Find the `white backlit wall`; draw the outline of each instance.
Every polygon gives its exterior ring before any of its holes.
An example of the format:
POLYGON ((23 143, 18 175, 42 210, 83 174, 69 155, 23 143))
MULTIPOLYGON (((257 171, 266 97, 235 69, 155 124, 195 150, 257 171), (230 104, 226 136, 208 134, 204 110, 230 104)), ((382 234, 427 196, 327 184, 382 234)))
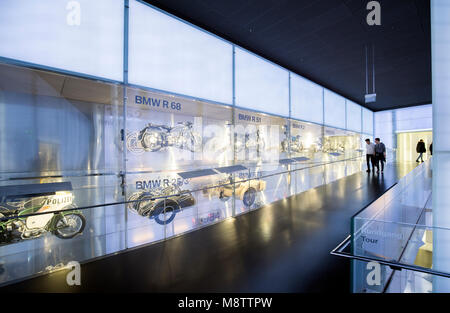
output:
POLYGON ((389 110, 387 111, 380 111, 374 113, 374 121, 375 119, 374 132, 375 136, 379 138, 385 144, 386 148, 391 149, 396 148, 396 137, 394 125, 395 125, 395 120, 392 118, 395 117, 394 111, 389 110))
POLYGON ((326 89, 324 91, 324 125, 345 129, 346 125, 346 114, 345 110, 346 110, 345 98, 326 89))
POLYGON ((361 111, 361 106, 356 103, 352 102, 353 101, 346 100, 346 123, 347 121, 346 129, 357 132, 361 132, 362 128, 361 111))
POLYGON ((298 75, 291 73, 291 116, 294 118, 317 123, 323 124, 323 87, 320 86, 298 75))
POLYGON ((236 105, 241 107, 288 117, 289 115, 289 73, 288 71, 269 62, 255 55, 236 47, 235 52, 235 81, 236 105))
POLYGON ((424 105, 406 108, 400 109, 395 110, 396 127, 396 131, 407 131, 428 130, 432 130, 432 104, 428 105, 424 105))
POLYGON ((75 1, 45 0, 34 1, 26 0, 2 0, 0 4, 0 56, 25 62, 44 66, 118 81, 122 81, 123 76, 124 0, 79 0, 75 1))
MULTIPOLYGON (((358 125, 357 104, 349 102, 346 114, 346 99, 291 72, 291 89, 289 89, 289 71, 235 46, 235 58, 233 63, 233 45, 176 18, 135 0, 130 0, 128 20, 128 83, 144 87, 226 104, 235 104, 240 107, 286 117, 291 116, 297 119, 360 132, 358 125), (233 71, 235 99, 233 103, 233 71), (288 105, 291 96, 291 109, 288 105)), ((124 62, 124 0, 39 0, 2 0, 0 14, 0 57, 48 68, 111 80, 123 81, 124 62)), ((362 132, 372 133, 370 125, 365 125, 362 132)))
POLYGON ((365 108, 362 108, 362 128, 363 128, 362 132, 366 134, 373 134, 374 129, 373 122, 373 112, 365 108))
POLYGON ((386 147, 393 149, 397 148, 396 136, 398 132, 408 132, 432 130, 433 127, 432 122, 432 105, 422 105, 413 107, 375 112, 374 115, 375 124, 374 126, 375 136, 380 138, 385 143, 386 147))
MULTIPOLYGON (((433 245, 432 262, 434 270, 450 273, 450 159, 450 75, 450 1, 446 0, 431 0, 431 35, 432 67, 432 88, 433 110, 433 154, 432 161, 433 175, 432 204, 433 226, 442 228, 437 228, 433 229, 433 245)), ((433 292, 450 292, 450 279, 442 277, 433 276, 433 292)))
POLYGON ((232 45, 211 35, 146 5, 133 0, 130 4, 129 17, 129 49, 128 56, 129 62, 128 77, 129 83, 133 84, 228 104, 232 104, 232 45))

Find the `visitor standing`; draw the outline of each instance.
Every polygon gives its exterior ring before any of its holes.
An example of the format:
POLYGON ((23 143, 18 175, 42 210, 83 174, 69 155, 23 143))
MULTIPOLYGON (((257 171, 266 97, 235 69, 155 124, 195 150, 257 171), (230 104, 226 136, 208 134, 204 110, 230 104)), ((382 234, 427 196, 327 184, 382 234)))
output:
POLYGON ((384 169, 384 162, 386 162, 386 149, 384 143, 383 144, 380 140, 380 138, 375 138, 375 164, 377 168, 377 173, 379 173, 380 169, 380 164, 379 164, 381 161, 381 173, 383 173, 384 169))
POLYGON ((423 157, 423 153, 427 152, 426 151, 426 147, 424 142, 423 139, 419 139, 421 140, 417 143, 416 150, 416 152, 420 154, 419 155, 417 159, 416 158, 416 162, 419 162, 419 159, 421 159, 421 162, 424 162, 423 157))
POLYGON ((372 170, 374 170, 374 165, 375 149, 375 145, 369 141, 371 140, 367 138, 365 141, 367 145, 366 146, 366 156, 367 168, 367 172, 370 173, 370 164, 372 164, 372 170))

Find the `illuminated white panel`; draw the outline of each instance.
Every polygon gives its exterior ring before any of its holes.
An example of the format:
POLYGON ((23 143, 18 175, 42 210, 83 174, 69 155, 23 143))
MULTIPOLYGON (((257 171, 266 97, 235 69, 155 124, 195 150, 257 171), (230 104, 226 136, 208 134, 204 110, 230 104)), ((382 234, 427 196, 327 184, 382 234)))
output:
MULTIPOLYGON (((432 222, 435 227, 432 231, 433 243, 432 262, 434 270, 450 273, 450 233, 448 229, 450 225, 450 142, 450 64, 450 0, 431 0, 431 17, 432 87, 433 111, 433 139, 432 176, 433 180, 432 201, 432 222)), ((433 292, 450 292, 450 280, 444 277, 433 277, 433 292)))
POLYGON ((130 1, 129 22, 129 82, 133 84, 219 102, 232 104, 232 45, 183 22, 136 1, 130 1))
POLYGON ((365 108, 362 108, 363 116, 363 133, 369 134, 373 134, 373 112, 365 108))
POLYGON ((357 132, 361 132, 362 128, 361 115, 361 106, 356 103, 352 102, 353 101, 346 100, 347 127, 345 127, 349 130, 355 131, 357 132))
POLYGON ((396 115, 396 130, 398 131, 419 130, 432 129, 432 105, 421 105, 423 106, 418 106, 401 109, 397 109, 395 113, 396 115))
POLYGON ((291 116, 294 118, 323 124, 323 87, 320 86, 298 75, 291 73, 291 116))
POLYGON ((2 0, 0 4, 0 56, 40 65, 119 81, 123 81, 123 62, 124 2, 120 0, 79 0, 75 1, 45 0, 34 1, 24 0, 2 0))
POLYGON ((374 113, 374 120, 375 122, 374 126, 374 130, 376 137, 379 137, 386 147, 391 149, 397 147, 393 146, 395 145, 394 136, 396 136, 393 123, 393 111, 389 110, 390 111, 382 111, 374 113))
POLYGON ((330 126, 342 128, 346 127, 345 99, 337 94, 325 89, 324 94, 324 124, 330 126))
POLYGON ((236 48, 235 53, 235 81, 236 105, 242 107, 283 116, 289 116, 289 75, 288 71, 258 57, 241 49, 236 48))

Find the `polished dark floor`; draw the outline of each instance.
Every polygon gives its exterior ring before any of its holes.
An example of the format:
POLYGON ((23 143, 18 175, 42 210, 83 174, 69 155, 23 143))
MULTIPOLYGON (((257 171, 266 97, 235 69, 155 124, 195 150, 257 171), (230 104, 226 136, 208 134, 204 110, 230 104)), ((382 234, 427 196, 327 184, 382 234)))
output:
POLYGON ((69 287, 66 283, 66 271, 56 272, 4 287, 0 291, 55 292, 239 292, 350 292, 350 261, 329 254, 332 249, 349 234, 351 216, 377 198, 416 165, 407 164, 400 166, 388 166, 383 176, 361 172, 327 185, 310 190, 252 212, 176 238, 84 264, 81 268, 81 286, 69 287))

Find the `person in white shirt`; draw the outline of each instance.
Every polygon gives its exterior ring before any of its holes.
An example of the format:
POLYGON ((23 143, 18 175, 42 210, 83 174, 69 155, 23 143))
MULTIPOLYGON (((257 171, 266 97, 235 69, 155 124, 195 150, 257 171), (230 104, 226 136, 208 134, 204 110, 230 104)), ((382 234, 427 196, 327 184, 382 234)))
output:
POLYGON ((371 172, 370 167, 370 162, 372 165, 372 170, 374 170, 374 166, 375 148, 375 144, 371 143, 370 140, 371 139, 366 139, 365 141, 367 145, 366 148, 366 156, 367 168, 367 172, 369 173, 371 172))

